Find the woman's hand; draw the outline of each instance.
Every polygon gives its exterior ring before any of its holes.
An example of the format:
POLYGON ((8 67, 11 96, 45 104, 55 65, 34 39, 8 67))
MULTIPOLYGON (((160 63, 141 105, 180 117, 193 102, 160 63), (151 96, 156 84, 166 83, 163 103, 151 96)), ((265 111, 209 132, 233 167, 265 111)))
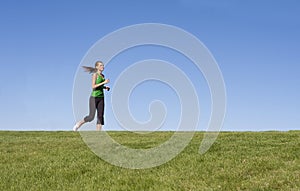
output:
POLYGON ((105 79, 104 84, 106 84, 110 82, 110 80, 109 79, 105 79))

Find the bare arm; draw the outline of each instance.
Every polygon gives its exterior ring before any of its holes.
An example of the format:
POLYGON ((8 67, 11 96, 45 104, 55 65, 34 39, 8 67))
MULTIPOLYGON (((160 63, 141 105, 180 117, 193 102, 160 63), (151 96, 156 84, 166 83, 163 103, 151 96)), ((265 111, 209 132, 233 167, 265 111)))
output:
POLYGON ((92 79, 92 87, 93 89, 101 86, 105 84, 109 83, 109 79, 107 79, 101 83, 97 84, 96 85, 97 74, 95 74, 97 73, 93 74, 92 79))

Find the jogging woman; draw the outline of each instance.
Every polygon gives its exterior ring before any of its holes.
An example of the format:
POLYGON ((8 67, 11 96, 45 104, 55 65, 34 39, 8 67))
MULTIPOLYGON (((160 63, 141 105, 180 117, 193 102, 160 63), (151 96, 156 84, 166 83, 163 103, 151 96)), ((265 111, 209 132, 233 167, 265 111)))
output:
POLYGON ((105 89, 109 91, 110 88, 107 86, 103 86, 108 83, 109 83, 109 79, 105 79, 104 75, 102 73, 104 69, 104 65, 102 61, 98 61, 95 63, 95 67, 96 68, 83 66, 83 67, 87 73, 88 72, 93 73, 92 78, 92 88, 93 90, 89 99, 89 115, 83 118, 81 121, 77 122, 73 128, 73 131, 77 131, 83 124, 87 122, 91 122, 94 118, 97 109, 97 121, 96 130, 100 131, 102 129, 102 125, 104 125, 104 94, 103 90, 105 89))

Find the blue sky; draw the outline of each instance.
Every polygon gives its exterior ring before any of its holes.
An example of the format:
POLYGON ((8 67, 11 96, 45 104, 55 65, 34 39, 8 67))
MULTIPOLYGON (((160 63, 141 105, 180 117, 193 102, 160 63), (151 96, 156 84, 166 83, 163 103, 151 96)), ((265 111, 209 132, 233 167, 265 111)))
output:
MULTIPOLYGON (((86 53, 97 41, 106 35, 120 28, 135 24, 146 23, 162 23, 179 27, 196 36, 210 50, 217 62, 222 72, 226 87, 227 97, 227 109, 226 116, 222 130, 243 131, 287 130, 300 129, 299 115, 300 111, 300 77, 300 2, 295 0, 279 1, 263 0, 239 1, 235 0, 223 1, 179 0, 125 1, 117 0, 103 1, 99 0, 81 1, 29 1, 13 0, 0 2, 0 21, 1 25, 0 38, 0 106, 1 123, 0 130, 70 130, 74 124, 72 101, 73 85, 79 64, 86 53)), ((146 102, 133 101, 146 94, 142 86, 132 96, 130 103, 133 115, 140 120, 147 120, 147 108, 151 98, 161 97, 170 109, 170 116, 166 121, 171 123, 165 126, 165 130, 172 129, 173 123, 177 121, 176 112, 172 113, 172 102, 168 102, 168 96, 177 99, 173 91, 167 88, 146 98, 146 102)), ((151 58, 168 59, 172 61, 180 57, 166 51, 165 55, 159 50, 152 47, 145 47, 135 52, 121 55, 114 60, 129 64, 140 59, 151 58)), ((192 67, 182 68, 193 79, 199 77, 201 82, 195 82, 199 96, 203 118, 200 124, 199 130, 205 129, 209 116, 209 93, 201 74, 195 75, 192 67)), ((110 93, 106 97, 106 122, 107 129, 118 129, 110 108, 110 93)), ((124 66, 110 64, 105 70, 105 75, 111 79, 111 87, 124 66)), ((156 90, 163 84, 154 84, 156 90)), ((144 88, 152 90, 145 82, 144 88)), ((176 106, 175 111, 179 110, 176 106)))

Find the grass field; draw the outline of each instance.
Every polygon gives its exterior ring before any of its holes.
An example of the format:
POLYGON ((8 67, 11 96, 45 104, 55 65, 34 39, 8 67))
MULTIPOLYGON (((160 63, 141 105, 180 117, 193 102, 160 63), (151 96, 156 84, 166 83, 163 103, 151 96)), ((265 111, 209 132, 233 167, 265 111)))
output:
MULTIPOLYGON (((16 132, 0 131, 0 149, 1 153, 0 164, 1 171, 0 178, 0 190, 101 190, 233 190, 300 190, 300 131, 278 132, 224 132, 220 133, 217 140, 206 154, 202 155, 197 153, 203 136, 202 132, 197 132, 193 139, 183 152, 169 162, 155 168, 136 170, 126 169, 114 166, 102 160, 91 151, 82 140, 79 132, 16 132)), ((171 136, 173 132, 159 132, 143 135, 137 135, 127 132, 108 132, 119 142, 133 148, 143 148, 152 147, 164 141, 171 136)))

